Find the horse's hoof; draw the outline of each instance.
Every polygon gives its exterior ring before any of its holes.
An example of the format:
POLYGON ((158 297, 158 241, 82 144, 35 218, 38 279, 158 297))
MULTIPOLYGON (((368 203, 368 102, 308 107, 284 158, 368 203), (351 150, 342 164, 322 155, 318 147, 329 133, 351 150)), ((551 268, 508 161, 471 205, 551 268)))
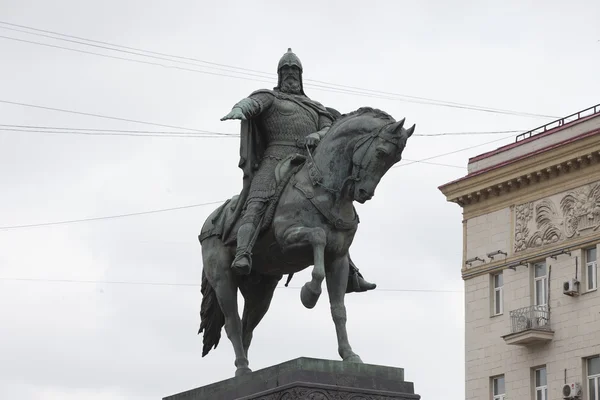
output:
POLYGON ((248 367, 241 367, 236 369, 235 376, 237 377, 251 373, 253 371, 248 367))
POLYGON ((309 283, 305 283, 301 290, 301 299, 302 303, 306 308, 311 309, 315 306, 318 300, 321 293, 320 287, 317 292, 311 288, 310 289, 309 283))
POLYGON ((359 356, 355 354, 352 355, 348 357, 343 360, 345 362, 355 363, 359 363, 362 364, 363 362, 359 356))

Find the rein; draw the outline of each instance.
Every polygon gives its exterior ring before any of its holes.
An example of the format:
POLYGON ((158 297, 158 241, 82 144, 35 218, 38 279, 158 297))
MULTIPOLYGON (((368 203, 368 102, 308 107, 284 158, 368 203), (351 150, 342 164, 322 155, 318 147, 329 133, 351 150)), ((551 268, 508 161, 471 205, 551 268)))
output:
POLYGON ((363 168, 362 164, 367 151, 373 143, 376 138, 380 138, 398 147, 398 143, 381 136, 381 131, 392 123, 381 126, 375 133, 374 133, 359 140, 354 147, 353 154, 354 154, 364 145, 368 143, 367 149, 363 153, 361 159, 357 162, 353 160, 353 167, 352 174, 346 178, 343 181, 339 188, 335 188, 329 187, 323 184, 323 175, 316 164, 309 146, 305 144, 308 156, 310 160, 308 165, 309 171, 309 176, 313 186, 320 186, 327 191, 335 195, 340 194, 348 181, 352 181, 356 182, 360 181, 359 174, 363 168))
POLYGON ((308 167, 309 173, 309 177, 313 186, 319 186, 331 193, 335 195, 340 194, 343 189, 348 181, 360 181, 360 178, 358 178, 358 172, 344 179, 344 180, 338 189, 326 186, 323 182, 323 175, 319 169, 315 162, 311 151, 308 145, 305 145, 310 160, 308 167))
MULTIPOLYGON (((308 176, 313 187, 319 186, 328 192, 336 196, 341 193, 348 181, 352 181, 356 182, 360 181, 359 174, 363 168, 362 164, 369 148, 387 125, 387 124, 378 129, 375 133, 360 139, 354 146, 352 164, 353 162, 352 174, 343 180, 339 188, 333 188, 328 186, 323 183, 323 175, 316 164, 309 146, 305 144, 309 160, 308 165, 308 176), (369 144, 358 162, 354 162, 354 155, 364 144, 369 144)), ((296 187, 327 220, 334 227, 339 230, 350 230, 355 228, 360 221, 357 213, 352 221, 345 221, 341 218, 333 213, 330 207, 324 207, 321 203, 316 201, 314 191, 308 187, 303 187, 295 178, 292 186, 296 187)))

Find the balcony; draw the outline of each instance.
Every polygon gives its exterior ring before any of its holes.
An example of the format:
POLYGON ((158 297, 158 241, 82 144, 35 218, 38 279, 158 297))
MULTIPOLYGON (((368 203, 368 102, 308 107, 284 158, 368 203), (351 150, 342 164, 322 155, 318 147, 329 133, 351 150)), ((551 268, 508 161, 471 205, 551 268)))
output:
POLYGON ((550 313, 546 304, 541 306, 530 306, 514 310, 510 312, 511 329, 511 333, 502 337, 508 345, 520 345, 527 346, 546 342, 552 340, 554 333, 551 328, 550 321, 550 313))

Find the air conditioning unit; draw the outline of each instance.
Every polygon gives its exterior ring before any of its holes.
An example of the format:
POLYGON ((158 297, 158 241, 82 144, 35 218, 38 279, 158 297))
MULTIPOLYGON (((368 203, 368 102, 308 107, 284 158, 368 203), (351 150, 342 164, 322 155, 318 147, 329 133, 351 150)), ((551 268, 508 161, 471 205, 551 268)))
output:
POLYGON ((565 384, 562 389, 563 398, 566 399, 580 399, 582 394, 581 384, 577 383, 568 383, 570 384, 565 384))
POLYGON ((569 281, 565 281, 563 284, 563 294, 571 296, 579 295, 579 291, 580 283, 577 279, 570 279, 569 281))

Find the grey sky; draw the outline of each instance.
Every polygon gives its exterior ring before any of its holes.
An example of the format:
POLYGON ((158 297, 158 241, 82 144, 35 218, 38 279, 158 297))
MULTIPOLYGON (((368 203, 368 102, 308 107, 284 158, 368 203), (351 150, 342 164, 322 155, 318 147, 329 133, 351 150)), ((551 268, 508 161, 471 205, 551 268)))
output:
MULTIPOLYGON (((597 1, 535 2, 356 1, 302 2, 258 1, 15 1, 0 1, 0 20, 108 42, 273 73, 270 84, 105 58, 0 38, 2 85, 0 99, 219 132, 238 133, 239 123, 218 121, 234 103, 257 89, 274 87, 277 61, 290 46, 304 63, 304 77, 349 86, 559 117, 597 103, 600 51, 597 1)), ((25 399, 155 399, 232 376, 233 352, 227 338, 203 360, 198 336, 200 287, 45 282, 1 280, 0 291, 0 397, 25 399)), ((0 131, 0 226, 30 224, 136 212, 226 199, 239 191, 238 142, 235 138, 171 138, 67 135, 0 131)), ((0 277, 200 284, 201 252, 195 236, 214 205, 149 215, 25 229, 0 230, 0 277)), ((382 289, 463 290, 460 277, 462 236, 460 208, 446 202, 436 187, 467 173, 462 169, 417 163, 391 170, 383 179, 373 200, 357 207, 362 220, 351 252, 362 273, 382 289)), ((385 291, 347 295, 349 340, 365 362, 402 367, 424 399, 464 399, 463 294, 385 291), (372 312, 382 306, 390 318, 372 312)), ((256 331, 250 353, 250 366, 254 370, 301 356, 338 359, 335 332, 326 297, 312 310, 304 309, 295 288, 278 288, 270 310, 256 331)), ((369 104, 417 126, 417 134, 467 131, 528 130, 552 119, 512 116, 305 88, 309 96, 344 113, 369 104)), ((141 130, 174 130, 0 103, 0 124, 141 130)), ((503 135, 411 137, 404 158, 419 159, 499 139, 503 135)), ((430 161, 466 167, 467 158, 515 140, 513 134, 500 141, 430 161)), ((1 29, 0 35, 124 57, 136 57, 1 29)), ((295 276, 290 286, 298 287, 309 277, 309 270, 295 276)))

